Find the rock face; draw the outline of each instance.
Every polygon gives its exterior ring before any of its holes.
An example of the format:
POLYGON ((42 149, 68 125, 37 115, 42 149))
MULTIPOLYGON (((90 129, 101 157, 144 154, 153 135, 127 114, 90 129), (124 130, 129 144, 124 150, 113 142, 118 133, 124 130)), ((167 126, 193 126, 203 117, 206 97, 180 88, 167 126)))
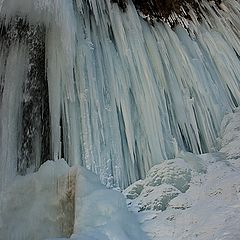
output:
MULTIPOLYGON (((200 19, 200 9, 199 4, 201 0, 151 0, 133 0, 133 2, 136 8, 143 14, 152 22, 154 21, 158 21, 168 19, 169 17, 172 13, 176 13, 177 15, 182 16, 189 17, 188 14, 189 8, 192 8, 197 14, 200 19)), ((118 3, 119 7, 120 7, 124 10, 126 9, 128 0, 112 0, 113 2, 118 3)), ((218 5, 222 2, 218 0, 216 2, 218 5)))
MULTIPOLYGON (((50 158, 50 151, 49 146, 50 136, 49 123, 50 119, 49 112, 49 103, 48 86, 45 65, 46 61, 45 56, 45 45, 46 29, 42 24, 34 25, 27 23, 26 19, 20 17, 16 17, 6 24, 3 19, 0 19, 0 40, 1 48, 5 49, 3 56, 4 68, 6 68, 6 64, 9 58, 8 55, 12 48, 17 45, 23 46, 27 49, 27 53, 26 53, 28 60, 26 64, 26 75, 20 88, 22 94, 21 105, 21 109, 18 129, 17 131, 19 135, 17 163, 17 171, 22 175, 26 174, 27 169, 32 166, 37 169, 45 161, 50 158), (37 145, 41 145, 41 151, 37 153, 37 145)), ((2 94, 5 82, 5 77, 2 77, 4 81, 0 81, 0 98, 2 98, 2 94)), ((4 70, 3 75, 6 74, 4 70)))

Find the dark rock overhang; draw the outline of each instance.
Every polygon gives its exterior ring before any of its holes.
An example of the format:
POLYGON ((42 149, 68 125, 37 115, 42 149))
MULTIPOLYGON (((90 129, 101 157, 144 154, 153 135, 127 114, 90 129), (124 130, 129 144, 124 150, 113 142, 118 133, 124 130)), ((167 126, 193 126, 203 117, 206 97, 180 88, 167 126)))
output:
MULTIPOLYGON (((203 0, 132 0, 137 10, 144 16, 147 16, 144 18, 152 23, 156 21, 167 21, 170 16, 175 13, 176 15, 190 19, 189 12, 190 9, 193 9, 200 21, 201 17, 201 9, 200 5, 202 1, 203 0)), ((112 2, 117 3, 122 10, 125 11, 127 7, 128 3, 128 0, 112 0, 112 2)), ((221 2, 221 0, 214 0, 214 1, 218 6, 221 2)))

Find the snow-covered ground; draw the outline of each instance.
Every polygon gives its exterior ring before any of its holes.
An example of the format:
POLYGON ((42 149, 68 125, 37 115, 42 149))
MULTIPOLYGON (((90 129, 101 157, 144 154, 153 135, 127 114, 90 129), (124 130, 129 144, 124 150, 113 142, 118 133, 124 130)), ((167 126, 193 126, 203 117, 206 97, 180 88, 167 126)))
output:
POLYGON ((124 193, 128 199, 129 209, 135 213, 145 232, 154 240, 190 240, 194 239, 199 240, 240 240, 240 108, 233 113, 229 114, 223 119, 221 135, 219 139, 220 151, 215 153, 210 153, 197 156, 190 153, 180 153, 179 158, 165 161, 161 164, 154 166, 149 172, 146 178, 135 183, 126 189, 124 193))

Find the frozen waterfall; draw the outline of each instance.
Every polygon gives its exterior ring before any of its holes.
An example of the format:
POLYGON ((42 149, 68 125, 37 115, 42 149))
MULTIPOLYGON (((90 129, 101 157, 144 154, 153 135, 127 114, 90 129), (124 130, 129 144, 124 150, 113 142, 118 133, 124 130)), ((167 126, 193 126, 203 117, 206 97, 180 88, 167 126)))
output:
POLYGON ((79 164, 96 173, 105 185, 123 188, 142 177, 154 165, 166 159, 172 158, 181 150, 197 153, 211 152, 218 148, 217 141, 221 121, 224 115, 232 111, 240 102, 240 46, 239 42, 240 20, 240 4, 238 0, 225 0, 220 9, 214 2, 202 1, 201 7, 203 22, 198 22, 193 10, 189 12, 193 20, 179 19, 180 24, 173 29, 166 23, 157 23, 153 26, 141 18, 130 0, 125 13, 109 0, 0 0, 1 33, 0 46, 0 169, 1 186, 3 190, 18 173, 23 174, 35 171, 45 160, 65 158, 70 165, 79 164))

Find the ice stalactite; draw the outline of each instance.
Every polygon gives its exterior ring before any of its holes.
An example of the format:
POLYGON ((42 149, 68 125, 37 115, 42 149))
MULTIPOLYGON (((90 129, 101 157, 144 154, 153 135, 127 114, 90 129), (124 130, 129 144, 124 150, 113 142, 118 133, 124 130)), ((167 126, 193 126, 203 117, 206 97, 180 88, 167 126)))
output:
POLYGON ((1 143, 0 141, 1 151, 0 157, 1 161, 0 163, 1 179, 1 185, 4 186, 8 183, 8 179, 10 179, 16 174, 17 170, 18 146, 19 125, 22 125, 19 121, 21 118, 21 106, 22 98, 21 91, 18 90, 22 88, 23 81, 27 74, 26 71, 27 62, 26 49, 17 44, 9 49, 8 56, 6 60, 4 58, 4 53, 1 54, 1 60, 6 61, 5 66, 1 66, 4 70, 4 89, 2 90, 1 101, 1 107, 0 111, 1 117, 1 143), (13 66, 15 66, 15 70, 11 71, 13 66))
MULTIPOLYGON (((2 0, 0 7, 0 16, 7 22, 19 15, 32 25, 42 24, 45 28, 46 74, 48 86, 50 117, 51 157, 55 159, 64 157, 70 165, 81 164, 99 175, 103 183, 109 186, 119 186, 123 188, 140 178, 144 177, 149 168, 165 159, 174 157, 177 149, 199 153, 214 151, 217 147, 216 141, 223 116, 239 105, 240 99, 239 83, 240 78, 239 13, 240 6, 237 0, 227 0, 218 6, 214 2, 202 1, 200 5, 201 23, 192 8, 189 13, 193 20, 179 19, 186 26, 179 25, 172 29, 167 23, 157 23, 153 26, 140 17, 133 3, 129 1, 125 12, 109 0, 39 1, 24 0, 18 1, 10 0, 6 1, 2 0)), ((4 109, 4 101, 10 105, 10 100, 4 98, 5 95, 9 96, 7 69, 1 71, 2 80, 1 112, 13 111, 15 126, 21 118, 14 109, 4 109)), ((1 122, 1 141, 2 143, 10 131, 16 132, 8 120, 1 122)), ((24 80, 16 70, 10 73, 18 77, 19 81, 9 88, 16 99, 18 96, 15 92, 24 80)), ((16 156, 11 156, 11 160, 5 154, 1 159, 1 165, 12 164, 11 171, 16 168, 16 156)), ((17 49, 12 55, 16 62, 22 56, 17 49)), ((20 60, 19 71, 26 69, 22 64, 28 60, 20 60)), ((21 111, 21 96, 20 92, 17 105, 21 111)), ((1 68, 7 68, 12 63, 1 64, 1 68)), ((6 55, 4 47, 1 47, 1 56, 6 55)), ((18 142, 17 136, 11 135, 13 141, 18 142)), ((11 60, 11 50, 5 58, 11 60)), ((8 146, 15 150, 16 143, 8 146)))
POLYGON ((215 5, 209 7, 209 3, 203 1, 203 23, 195 22, 189 22, 188 31, 181 26, 172 29, 166 24, 156 24, 152 26, 140 18, 131 2, 124 14, 116 5, 112 5, 107 1, 90 1, 87 6, 84 1, 77 1, 80 14, 77 23, 77 51, 76 56, 77 62, 74 70, 79 103, 74 112, 81 112, 82 120, 82 128, 80 136, 82 145, 83 163, 101 176, 102 181, 106 183, 113 176, 115 184, 122 187, 144 176, 146 169, 164 159, 174 157, 174 145, 176 140, 179 149, 200 153, 214 151, 217 147, 216 142, 222 117, 227 112, 231 112, 234 107, 239 104, 239 53, 238 19, 236 10, 239 3, 231 0, 225 3, 231 15, 221 10, 215 5))

